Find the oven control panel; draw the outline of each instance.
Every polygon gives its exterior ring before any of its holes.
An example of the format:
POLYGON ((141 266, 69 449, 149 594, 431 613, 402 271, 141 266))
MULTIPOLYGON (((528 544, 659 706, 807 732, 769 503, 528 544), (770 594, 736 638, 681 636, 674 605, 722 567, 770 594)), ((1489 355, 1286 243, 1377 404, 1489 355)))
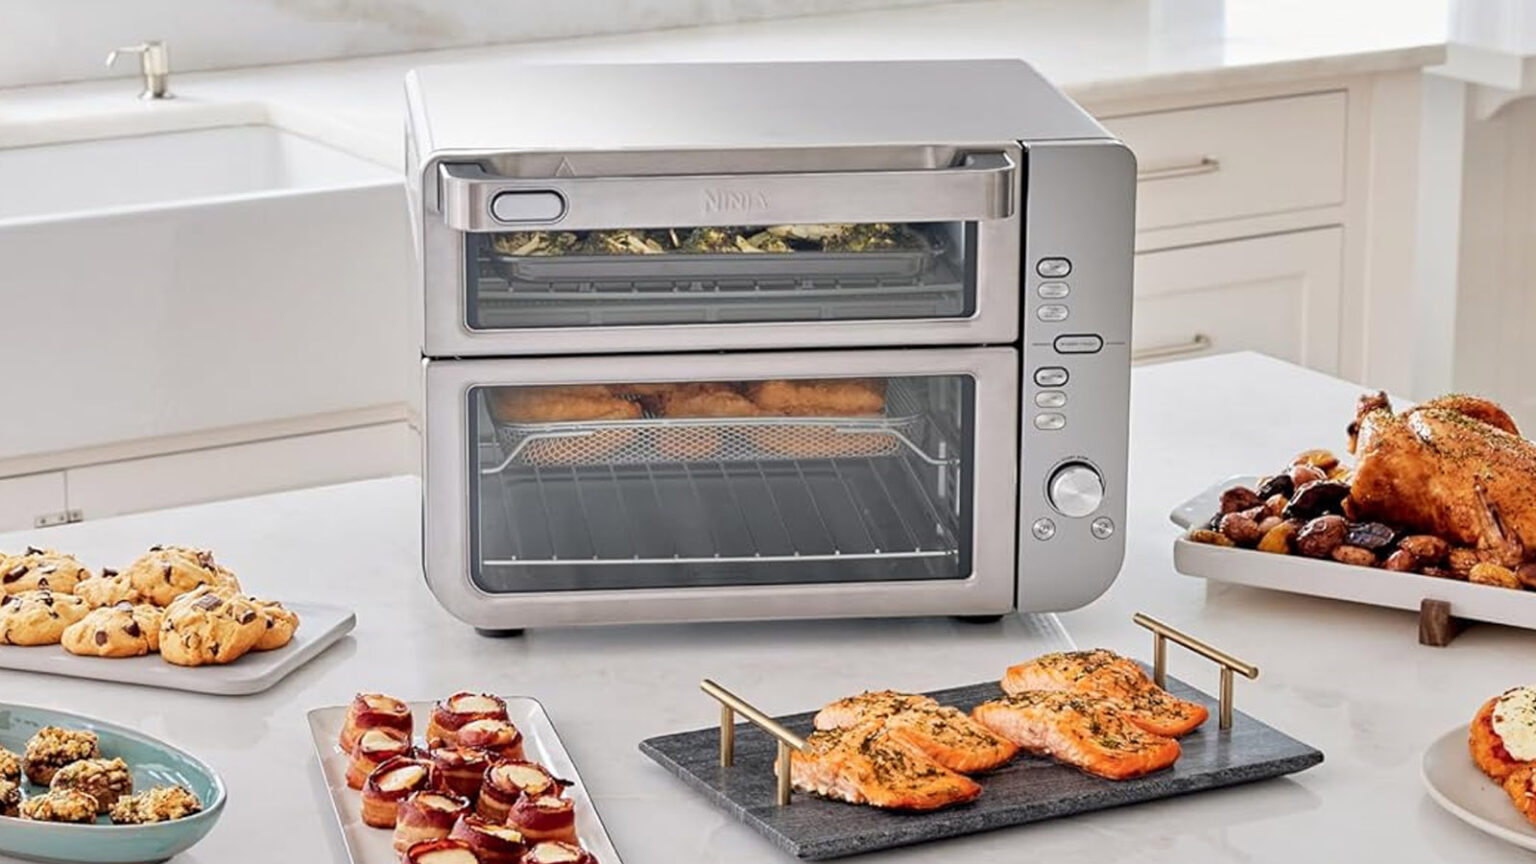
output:
POLYGON ((1128 425, 1135 178, 1135 159, 1125 145, 1109 140, 1036 142, 1026 145, 1027 178, 1021 275, 1022 339, 1019 569, 1016 601, 1022 611, 1052 611, 1080 607, 1100 595, 1116 578, 1123 560, 1128 425))

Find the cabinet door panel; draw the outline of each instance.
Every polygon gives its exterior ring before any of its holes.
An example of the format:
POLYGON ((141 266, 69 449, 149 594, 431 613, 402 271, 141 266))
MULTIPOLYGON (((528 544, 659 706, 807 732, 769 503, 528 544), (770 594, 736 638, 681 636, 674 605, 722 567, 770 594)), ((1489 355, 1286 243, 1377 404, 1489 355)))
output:
POLYGON ((1136 256, 1136 301, 1133 334, 1133 358, 1139 362, 1152 362, 1202 354, 1253 350, 1326 372, 1336 372, 1339 357, 1342 244, 1342 229, 1336 227, 1146 253, 1136 256))
POLYGON ((0 531, 20 530, 34 528, 36 517, 62 513, 66 508, 66 490, 63 472, 53 472, 0 479, 0 531))

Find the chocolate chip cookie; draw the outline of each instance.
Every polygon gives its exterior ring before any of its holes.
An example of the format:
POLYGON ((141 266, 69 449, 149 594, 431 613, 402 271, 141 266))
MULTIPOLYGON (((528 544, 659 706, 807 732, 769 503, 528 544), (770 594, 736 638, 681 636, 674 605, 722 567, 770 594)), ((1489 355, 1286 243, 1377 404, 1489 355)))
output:
POLYGON ((91 577, 92 573, 71 556, 49 549, 42 549, 29 546, 23 554, 6 556, 0 563, 0 593, 13 594, 45 588, 61 594, 71 594, 78 583, 91 577))
POLYGON ((244 655, 259 641, 266 631, 265 617, 249 601, 236 594, 222 594, 218 589, 205 585, 176 599, 166 610, 160 629, 160 651, 163 658, 176 665, 191 666, 229 663, 244 655))
POLYGON ((249 602, 262 614, 264 621, 264 631, 252 649, 259 651, 272 650, 286 646, 291 640, 299 624, 299 616, 276 601, 266 601, 253 597, 248 597, 249 602))
POLYGON ((93 608, 108 607, 120 602, 139 603, 141 599, 138 591, 126 577, 111 569, 103 568, 100 576, 81 581, 75 588, 73 593, 93 608))
POLYGON ((13 594, 0 595, 0 645, 32 646, 58 644, 65 629, 83 618, 90 610, 86 603, 73 595, 56 593, 43 589, 13 594))
POLYGON ((98 813, 98 803, 90 794, 74 789, 51 790, 43 795, 30 797, 20 803, 20 817, 25 820, 74 823, 94 822, 98 813))
POLYGON ((61 642, 63 648, 71 654, 114 658, 142 656, 159 650, 159 632, 164 611, 152 605, 123 602, 111 606, 93 610, 63 631, 61 642))
POLYGON ((140 595, 141 601, 166 608, 178 597, 202 586, 211 585, 238 592, 240 587, 233 573, 217 564, 210 551, 180 546, 154 546, 134 562, 121 574, 140 595))
POLYGON ((0 779, 0 817, 18 817, 19 805, 22 799, 20 787, 13 780, 5 779, 0 779))
POLYGON ((78 760, 100 758, 97 736, 89 731, 64 729, 60 727, 46 726, 39 730, 27 743, 23 763, 23 770, 29 780, 39 786, 48 786, 58 770, 78 760))
POLYGON ((78 760, 59 769, 54 775, 50 783, 50 789, 56 791, 72 789, 87 793, 95 799, 97 806, 96 815, 105 815, 122 797, 132 794, 133 785, 128 766, 121 758, 107 759, 98 758, 78 760))
POLYGON ((154 787, 142 793, 123 797, 111 808, 110 819, 117 824, 141 824, 170 821, 192 815, 202 810, 202 804, 194 793, 181 786, 154 787))

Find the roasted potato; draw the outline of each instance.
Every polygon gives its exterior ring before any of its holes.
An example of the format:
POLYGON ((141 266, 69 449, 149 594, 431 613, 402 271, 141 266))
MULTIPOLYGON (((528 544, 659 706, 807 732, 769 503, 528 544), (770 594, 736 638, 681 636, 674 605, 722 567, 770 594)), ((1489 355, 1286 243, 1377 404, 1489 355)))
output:
POLYGON ((1514 589, 1519 589, 1524 587, 1514 571, 1500 565, 1486 562, 1481 562, 1472 567, 1468 575, 1468 580, 1474 583, 1514 589))
POLYGON ((1329 558, 1337 548, 1343 545, 1347 535, 1347 524, 1342 516, 1330 514, 1312 519, 1301 528, 1296 537, 1296 547, 1298 552, 1305 556, 1315 558, 1329 558))

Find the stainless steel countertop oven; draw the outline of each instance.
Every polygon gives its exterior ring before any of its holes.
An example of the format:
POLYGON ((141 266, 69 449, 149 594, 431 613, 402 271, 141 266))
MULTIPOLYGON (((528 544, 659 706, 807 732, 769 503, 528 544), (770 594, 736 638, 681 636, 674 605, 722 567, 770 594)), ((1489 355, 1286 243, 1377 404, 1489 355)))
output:
POLYGON ((1128 399, 1135 160, 1128 150, 1024 63, 997 61, 539 66, 504 62, 421 68, 408 76, 408 186, 419 251, 424 568, 430 587, 452 613, 482 629, 643 621, 932 614, 976 616, 1077 607, 1102 593, 1121 567, 1128 399))

